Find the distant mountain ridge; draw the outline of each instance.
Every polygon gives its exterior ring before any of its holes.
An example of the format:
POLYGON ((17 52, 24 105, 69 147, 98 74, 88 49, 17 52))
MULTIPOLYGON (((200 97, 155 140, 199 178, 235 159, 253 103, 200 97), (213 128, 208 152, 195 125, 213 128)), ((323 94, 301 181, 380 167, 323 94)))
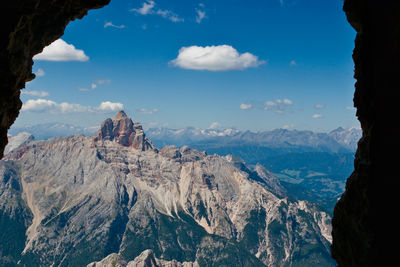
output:
POLYGON ((82 134, 86 136, 93 135, 99 128, 98 126, 90 127, 82 127, 70 124, 62 123, 43 123, 45 124, 40 124, 22 127, 11 127, 8 132, 12 136, 22 132, 27 132, 33 135, 36 140, 44 140, 49 139, 54 137, 67 136, 78 134, 82 134))
POLYGON ((211 146, 214 143, 219 146, 229 146, 241 144, 242 145, 253 145, 276 148, 288 148, 303 147, 313 150, 329 152, 344 152, 355 151, 357 143, 361 136, 361 130, 355 128, 345 129, 340 127, 328 133, 317 133, 305 130, 299 130, 277 129, 269 131, 256 132, 246 131, 242 131, 235 129, 202 129, 190 127, 181 129, 159 128, 151 128, 147 130, 147 134, 156 144, 165 145, 180 145, 207 144, 211 146))
MULTIPOLYGON (((182 128, 183 129, 160 128, 150 128, 146 130, 147 135, 157 146, 161 147, 165 145, 175 145, 179 146, 188 145, 207 145, 211 146, 214 144, 219 145, 230 146, 239 144, 263 146, 263 147, 284 148, 292 149, 298 147, 306 148, 313 151, 335 152, 355 152, 358 140, 361 138, 361 129, 355 128, 344 129, 340 127, 328 133, 320 133, 304 130, 297 130, 277 129, 269 131, 256 132, 246 131, 231 128, 223 129, 204 129, 192 127, 182 128)), ((10 135, 15 135, 21 132, 27 132, 32 134, 36 140, 44 140, 54 137, 81 134, 88 136, 93 134, 98 130, 98 126, 92 127, 82 127, 61 123, 48 123, 24 127, 12 127, 9 131, 10 135)))

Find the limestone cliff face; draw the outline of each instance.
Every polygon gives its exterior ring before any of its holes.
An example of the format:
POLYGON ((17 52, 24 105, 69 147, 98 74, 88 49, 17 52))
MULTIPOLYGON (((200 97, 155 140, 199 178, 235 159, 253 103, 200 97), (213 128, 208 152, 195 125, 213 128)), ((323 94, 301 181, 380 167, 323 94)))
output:
POLYGON ((41 52, 43 48, 62 36, 69 21, 80 18, 87 14, 88 10, 102 7, 110 2, 110 0, 88 0, 84 1, 76 0, 39 0, 35 1, 17 0, 5 0, 1 2, 0 15, 1 26, 0 33, 0 90, 1 94, 0 101, 0 159, 3 155, 3 150, 7 142, 7 131, 18 115, 22 104, 20 100, 20 90, 25 87, 25 82, 32 80, 35 76, 32 72, 33 56, 41 52))
POLYGON ((158 150, 144 137, 142 143, 137 146, 130 142, 132 135, 143 134, 121 113, 112 120, 106 120, 97 135, 88 138, 80 135, 33 142, 11 152, 0 163, 0 213, 5 228, 15 232, 15 222, 24 235, 14 240, 4 233, 8 246, 15 247, 13 254, 1 252, 0 262, 20 263, 32 266, 83 266, 91 262, 98 262, 115 252, 126 262, 135 261, 145 249, 150 249, 158 260, 194 263, 204 266, 224 265, 231 266, 285 266, 293 262, 310 265, 320 263, 326 266, 335 266, 329 252, 330 240, 330 217, 309 202, 289 200, 275 178, 266 170, 258 167, 253 171, 233 157, 223 157, 211 155, 186 147, 168 147, 158 150))

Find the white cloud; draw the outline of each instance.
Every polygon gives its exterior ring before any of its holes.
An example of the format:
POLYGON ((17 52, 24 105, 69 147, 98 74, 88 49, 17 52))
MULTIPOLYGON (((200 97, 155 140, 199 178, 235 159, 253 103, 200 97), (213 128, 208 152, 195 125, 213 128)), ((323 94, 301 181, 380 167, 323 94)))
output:
POLYGON ((45 73, 43 69, 39 68, 38 68, 37 72, 34 74, 38 77, 41 77, 45 76, 45 73))
POLYGON ((42 53, 38 54, 33 57, 34 60, 57 61, 88 61, 89 57, 85 55, 84 51, 75 48, 75 46, 67 43, 61 39, 58 39, 48 46, 43 49, 42 53))
POLYGON ((252 109, 253 107, 253 105, 251 104, 246 104, 242 103, 240 106, 240 109, 245 110, 252 109))
POLYGON ((123 25, 116 25, 111 22, 107 22, 104 24, 104 28, 112 27, 115 28, 119 29, 123 29, 127 26, 123 25))
POLYGON ((150 115, 158 112, 158 109, 147 109, 141 108, 143 109, 139 109, 138 112, 142 114, 145 114, 150 115))
POLYGON ((66 102, 58 103, 54 101, 46 99, 38 99, 34 100, 29 100, 24 103, 21 110, 24 112, 36 112, 56 114, 81 113, 109 113, 118 111, 123 109, 124 105, 121 103, 115 103, 107 101, 103 102, 97 107, 84 106, 79 104, 70 103, 66 102))
POLYGON ((55 102, 50 100, 42 99, 38 99, 36 100, 29 100, 25 103, 23 105, 21 109, 22 111, 39 112, 50 110, 55 108, 58 104, 55 102))
POLYGON ((208 46, 204 47, 198 46, 182 47, 179 51, 178 57, 170 62, 173 65, 184 69, 217 71, 236 70, 241 70, 252 67, 257 67, 260 65, 265 63, 265 61, 259 60, 258 57, 248 52, 240 54, 236 49, 228 45, 221 45, 217 46, 208 46))
POLYGON ((139 14, 144 15, 151 14, 153 11, 154 5, 155 7, 155 2, 151 0, 148 0, 144 2, 141 8, 135 9, 135 8, 130 10, 130 11, 135 12, 139 14))
POLYGON ((265 103, 264 110, 269 110, 274 112, 278 114, 283 114, 286 110, 286 108, 292 105, 294 105, 293 104, 292 100, 286 98, 284 99, 277 99, 273 101, 266 101, 265 103))
POLYGON ((314 105, 314 108, 317 109, 324 109, 325 107, 325 105, 321 104, 318 104, 314 105))
POLYGON ((114 112, 119 111, 124 109, 124 105, 121 103, 115 103, 108 101, 104 101, 106 102, 102 102, 98 108, 96 109, 103 112, 114 112))
POLYGON ((25 90, 20 94, 25 95, 40 97, 47 97, 51 95, 47 92, 43 91, 36 91, 32 90, 32 91, 25 90))
POLYGON ((355 107, 351 106, 346 106, 346 108, 344 109, 354 111, 355 109, 355 107))
POLYGON ((156 3, 154 1, 150 0, 146 0, 145 3, 144 1, 141 8, 134 8, 129 11, 134 12, 141 15, 147 15, 151 14, 155 15, 159 15, 164 18, 168 19, 174 22, 182 22, 185 20, 184 19, 180 17, 175 13, 170 10, 165 10, 159 9, 155 10, 156 3))
POLYGON ((221 127, 220 123, 216 122, 215 122, 211 123, 211 125, 209 127, 209 129, 217 129, 221 127))
POLYGON ((312 117, 314 119, 319 119, 325 117, 321 114, 313 114, 312 117))

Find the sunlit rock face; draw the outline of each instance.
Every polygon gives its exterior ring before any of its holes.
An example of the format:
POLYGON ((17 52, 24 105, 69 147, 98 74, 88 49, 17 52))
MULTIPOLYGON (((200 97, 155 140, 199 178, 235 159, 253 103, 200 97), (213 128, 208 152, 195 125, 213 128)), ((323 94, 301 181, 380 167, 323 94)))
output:
POLYGON ((123 146, 128 147, 132 147, 144 151, 151 149, 155 149, 155 146, 151 142, 145 135, 140 123, 135 123, 128 117, 124 111, 120 111, 113 119, 106 119, 102 124, 99 130, 96 135, 95 141, 113 141, 123 146))
POLYGON ((85 1, 75 0, 40 0, 36 1, 14 0, 5 0, 1 2, 0 15, 1 24, 0 37, 0 90, 1 94, 0 101, 0 159, 3 155, 3 151, 7 143, 7 131, 18 115, 22 104, 20 100, 20 90, 25 87, 25 82, 32 80, 35 76, 32 72, 33 56, 41 52, 43 48, 62 36, 69 21, 83 17, 91 9, 100 8, 109 3, 110 0, 89 0, 85 1))
POLYGON ((182 263, 175 260, 168 261, 157 258, 152 250, 148 249, 143 251, 140 255, 136 257, 133 261, 127 262, 123 260, 121 256, 115 253, 111 254, 102 260, 98 262, 94 262, 87 265, 87 267, 200 267, 197 262, 184 262, 182 263))
POLYGON ((357 80, 355 86, 354 103, 363 132, 355 157, 355 170, 347 181, 346 190, 335 208, 333 219, 333 237, 332 254, 340 266, 390 266, 394 262, 398 261, 398 250, 393 240, 398 240, 398 220, 392 219, 393 211, 397 211, 399 206, 398 190, 400 183, 398 178, 399 174, 397 152, 400 148, 397 126, 398 88, 400 88, 400 69, 397 64, 400 57, 400 23, 399 19, 400 9, 400 1, 344 0, 344 8, 349 22, 357 32, 353 54, 353 58, 355 66, 354 76, 357 80))
POLYGON ((0 265, 8 261, 11 265, 17 263, 28 266, 82 266, 97 262, 105 265, 113 259, 121 265, 148 259, 158 264, 172 262, 178 266, 284 266, 292 263, 312 265, 335 266, 330 254, 331 230, 329 216, 315 205, 307 202, 290 200, 276 178, 267 170, 259 166, 252 170, 239 159, 232 156, 223 157, 202 152, 186 146, 179 148, 171 146, 158 150, 124 113, 120 113, 113 119, 107 119, 96 135, 87 137, 80 135, 56 138, 44 141, 33 141, 9 153, 0 163, 0 209, 2 236, 0 265), (129 142, 138 134, 143 136, 141 143, 129 142), (15 239, 13 233, 19 233, 15 239))

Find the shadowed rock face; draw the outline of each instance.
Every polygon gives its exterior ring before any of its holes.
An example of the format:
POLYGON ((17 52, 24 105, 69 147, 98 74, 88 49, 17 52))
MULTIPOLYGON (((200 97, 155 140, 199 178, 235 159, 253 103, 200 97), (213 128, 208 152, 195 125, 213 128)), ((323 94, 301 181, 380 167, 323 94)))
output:
POLYGON ((344 9, 348 20, 357 32, 353 54, 355 69, 354 76, 357 80, 355 85, 354 104, 357 109, 357 116, 362 125, 363 135, 359 143, 354 162, 355 170, 347 181, 346 190, 335 208, 333 220, 333 235, 332 254, 340 266, 389 266, 398 259, 397 247, 393 241, 398 239, 398 221, 392 217, 394 211, 398 211, 399 203, 398 193, 399 187, 399 176, 397 151, 400 147, 396 122, 398 95, 400 71, 398 64, 400 57, 400 2, 385 0, 381 1, 369 0, 344 0, 344 9))
POLYGON ((20 100, 20 90, 25 87, 25 82, 32 80, 35 76, 32 72, 33 56, 41 52, 43 48, 62 36, 65 28, 70 21, 78 18, 82 18, 91 9, 100 8, 109 3, 109 0, 5 0, 0 3, 0 21, 2 26, 0 30, 0 90, 1 94, 0 101, 0 159, 3 155, 3 150, 7 143, 7 131, 18 115, 22 104, 20 100))

